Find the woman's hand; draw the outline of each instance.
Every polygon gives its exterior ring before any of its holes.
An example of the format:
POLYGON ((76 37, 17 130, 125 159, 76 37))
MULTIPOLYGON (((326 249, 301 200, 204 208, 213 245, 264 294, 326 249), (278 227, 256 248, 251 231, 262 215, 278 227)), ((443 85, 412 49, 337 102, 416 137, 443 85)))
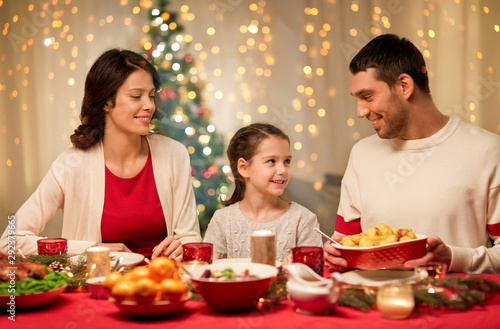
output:
MULTIPOLYGON (((341 251, 335 248, 331 242, 329 241, 324 243, 324 257, 325 265, 330 272, 343 272, 349 269, 347 261, 341 257, 342 255, 341 251)), ((334 234, 331 238, 340 243, 342 236, 338 234, 334 234)))
POLYGON ((445 245, 439 237, 432 237, 427 239, 427 243, 428 247, 426 255, 424 257, 407 261, 404 263, 404 267, 409 268, 414 268, 415 266, 422 265, 437 263, 442 263, 446 264, 449 270, 451 263, 452 256, 450 247, 445 245))
POLYGON ((102 243, 97 243, 97 246, 101 246, 106 247, 110 249, 110 252, 132 252, 127 246, 122 243, 104 243, 100 242, 102 243))
POLYGON ((153 248, 153 253, 151 257, 153 259, 159 256, 165 256, 178 261, 182 261, 182 245, 180 241, 170 236, 165 238, 161 243, 153 248))

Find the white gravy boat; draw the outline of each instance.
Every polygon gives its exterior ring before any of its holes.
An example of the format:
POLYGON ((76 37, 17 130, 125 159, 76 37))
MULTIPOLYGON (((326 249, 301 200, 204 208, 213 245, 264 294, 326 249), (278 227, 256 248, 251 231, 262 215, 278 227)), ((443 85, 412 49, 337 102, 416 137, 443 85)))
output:
POLYGON ((310 314, 323 314, 332 310, 333 305, 337 302, 341 295, 342 289, 340 278, 338 273, 333 273, 330 278, 324 278, 315 273, 313 270, 306 265, 301 263, 293 263, 284 267, 288 275, 288 279, 286 285, 289 299, 294 302, 299 312, 310 314))

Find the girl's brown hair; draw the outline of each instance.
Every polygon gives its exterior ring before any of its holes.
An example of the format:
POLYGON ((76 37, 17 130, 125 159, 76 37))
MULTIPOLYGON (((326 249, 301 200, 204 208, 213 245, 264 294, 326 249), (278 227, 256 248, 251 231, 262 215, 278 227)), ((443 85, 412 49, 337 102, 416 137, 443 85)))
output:
POLYGON ((246 186, 244 178, 238 173, 238 160, 241 158, 250 163, 259 146, 264 139, 274 136, 284 139, 290 143, 289 137, 282 131, 278 128, 270 124, 260 123, 256 123, 239 129, 232 138, 227 149, 227 155, 235 182, 235 188, 233 193, 229 199, 220 202, 224 205, 227 206, 242 200, 244 198, 246 186))

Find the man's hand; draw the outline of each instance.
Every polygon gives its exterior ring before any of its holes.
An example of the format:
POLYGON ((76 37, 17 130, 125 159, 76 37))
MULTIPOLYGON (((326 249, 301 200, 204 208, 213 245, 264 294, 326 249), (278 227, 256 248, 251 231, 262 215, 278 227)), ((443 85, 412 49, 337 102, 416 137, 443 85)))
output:
POLYGON ((165 238, 161 243, 153 248, 153 253, 151 257, 153 259, 159 256, 165 256, 178 261, 182 261, 182 245, 180 241, 170 236, 165 238))
MULTIPOLYGON (((342 258, 342 254, 340 250, 336 249, 330 241, 324 242, 324 255, 325 265, 330 272, 343 272, 348 270, 348 264, 346 260, 342 258)), ((342 236, 338 234, 334 234, 331 238, 340 243, 342 236)))
POLYGON ((439 237, 433 237, 427 239, 428 248, 425 256, 421 258, 407 261, 404 263, 404 267, 409 268, 413 268, 418 265, 424 265, 429 264, 442 263, 446 264, 448 268, 450 267, 452 254, 451 253, 451 249, 443 243, 439 237))

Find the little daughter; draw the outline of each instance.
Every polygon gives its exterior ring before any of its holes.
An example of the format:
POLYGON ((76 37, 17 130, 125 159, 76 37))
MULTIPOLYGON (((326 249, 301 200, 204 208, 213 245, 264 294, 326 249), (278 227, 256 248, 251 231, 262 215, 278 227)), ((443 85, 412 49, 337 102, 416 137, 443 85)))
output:
POLYGON ((227 150, 227 154, 235 182, 235 189, 230 199, 220 202, 227 207, 215 211, 205 234, 204 241, 213 243, 214 249, 214 258, 225 258, 250 257, 250 235, 257 230, 270 230, 276 234, 276 255, 278 260, 282 261, 291 262, 291 249, 296 246, 322 246, 322 237, 313 230, 318 223, 316 215, 304 207, 294 202, 288 203, 280 199, 291 177, 291 159, 289 138, 278 128, 269 124, 252 124, 238 130, 231 140, 227 150))

